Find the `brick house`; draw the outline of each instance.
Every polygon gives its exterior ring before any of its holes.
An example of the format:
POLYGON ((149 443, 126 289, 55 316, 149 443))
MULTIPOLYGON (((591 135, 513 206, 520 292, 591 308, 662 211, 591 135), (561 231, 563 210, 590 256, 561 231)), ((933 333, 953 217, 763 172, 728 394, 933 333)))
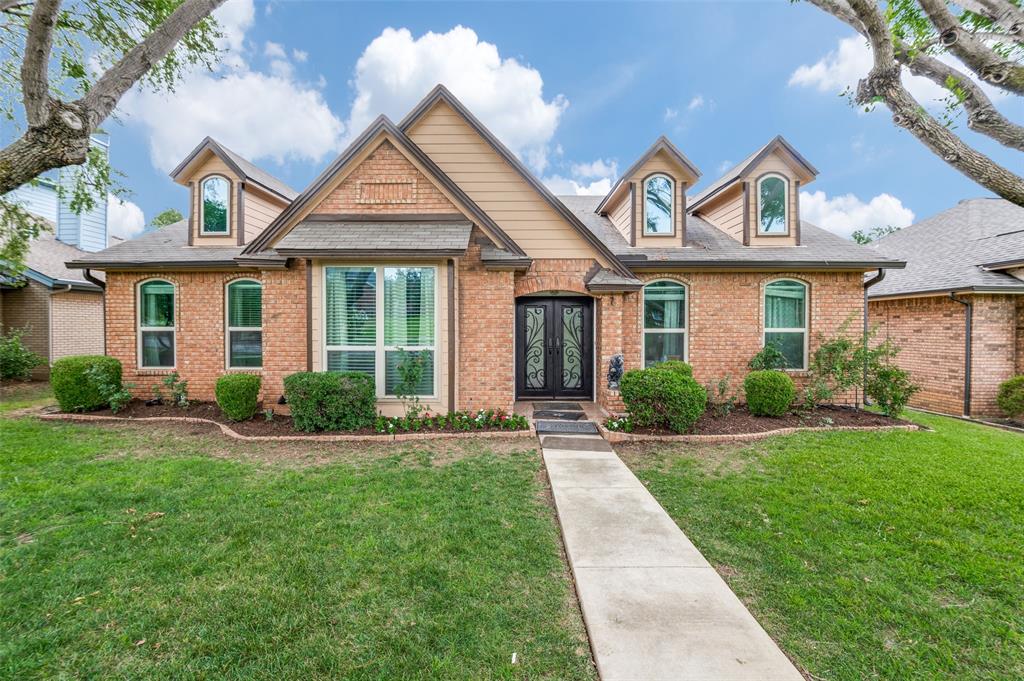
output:
POLYGON ((845 322, 862 323, 865 272, 903 265, 799 220, 798 189, 815 178, 816 170, 782 138, 776 138, 696 196, 687 198, 700 173, 676 147, 662 137, 629 168, 605 197, 556 197, 447 90, 439 85, 398 124, 380 116, 301 193, 289 188, 213 140, 204 140, 171 175, 192 196, 188 220, 77 260, 69 266, 106 272, 107 352, 123 361, 126 379, 143 391, 173 369, 189 380, 193 397, 211 399, 216 377, 230 371, 260 372, 266 402, 279 401, 285 375, 302 370, 353 370, 374 375, 381 411, 394 414, 402 408, 393 395, 403 360, 422 362, 421 399, 432 410, 511 407, 516 399, 592 399, 612 411, 623 407, 606 374, 619 356, 626 370, 672 358, 692 362, 698 380, 742 379, 748 359, 768 341, 780 343, 798 380, 819 335, 833 335, 845 322))
POLYGON ((64 262, 86 256, 87 252, 59 240, 50 235, 43 235, 31 243, 26 258, 26 270, 15 276, 7 275, 0 278, 0 334, 20 329, 25 346, 47 361, 33 372, 33 378, 44 379, 49 375, 49 365, 55 360, 65 356, 83 354, 104 354, 103 272, 98 272, 90 279, 80 270, 67 269, 64 262))
POLYGON ((987 416, 999 414, 994 400, 1000 383, 1024 371, 1024 209, 1003 199, 969 199, 935 216, 880 239, 872 248, 882 255, 907 261, 906 269, 891 272, 869 290, 869 321, 880 328, 880 337, 893 339, 902 349, 897 361, 922 389, 912 400, 913 406, 954 415, 987 416))

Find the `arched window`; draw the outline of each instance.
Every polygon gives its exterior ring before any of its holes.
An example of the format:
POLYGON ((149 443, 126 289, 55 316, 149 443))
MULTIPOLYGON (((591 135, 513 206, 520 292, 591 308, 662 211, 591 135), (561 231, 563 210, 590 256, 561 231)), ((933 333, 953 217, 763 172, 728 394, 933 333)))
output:
POLYGON ((150 280, 140 284, 138 297, 139 305, 138 320, 139 326, 138 343, 139 365, 143 368, 175 368, 175 288, 172 283, 161 280, 150 280))
POLYGON ((227 348, 228 368, 262 368, 262 286, 258 281, 243 279, 231 282, 227 287, 227 348))
POLYGON ((806 369, 808 312, 808 288, 806 284, 793 280, 777 280, 766 284, 764 306, 765 311, 764 338, 764 345, 773 344, 781 351, 786 360, 786 369, 806 369))
POLYGON ((214 175, 207 178, 201 182, 201 222, 203 234, 228 234, 230 230, 230 184, 226 178, 214 175))
POLYGON ((674 233, 673 217, 674 205, 674 182, 668 176, 659 174, 650 177, 644 181, 644 235, 670 235, 674 233))
POLYGON ((643 324, 644 366, 649 367, 657 363, 669 360, 679 360, 686 361, 688 357, 686 287, 678 282, 667 280, 662 280, 647 284, 643 290, 643 300, 644 320, 643 324))
POLYGON ((759 180, 757 184, 758 226, 758 233, 771 235, 788 234, 788 181, 780 175, 767 175, 759 180))

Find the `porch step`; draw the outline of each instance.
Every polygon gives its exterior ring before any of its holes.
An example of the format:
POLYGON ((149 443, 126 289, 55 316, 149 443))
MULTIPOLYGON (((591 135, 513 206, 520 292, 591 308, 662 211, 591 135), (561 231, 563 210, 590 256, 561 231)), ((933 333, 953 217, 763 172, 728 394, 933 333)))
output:
POLYGON ((534 410, 533 415, 535 419, 549 419, 567 421, 575 421, 585 417, 584 411, 573 411, 550 409, 534 410))
POLYGON ((547 420, 536 420, 536 429, 537 433, 579 433, 596 434, 599 432, 595 424, 589 421, 569 421, 547 420))
MULTIPOLYGON (((566 402, 554 401, 552 402, 544 403, 543 408, 558 411, 564 411, 583 412, 582 406, 576 402, 566 402)), ((534 403, 538 405, 542 403, 534 403)))

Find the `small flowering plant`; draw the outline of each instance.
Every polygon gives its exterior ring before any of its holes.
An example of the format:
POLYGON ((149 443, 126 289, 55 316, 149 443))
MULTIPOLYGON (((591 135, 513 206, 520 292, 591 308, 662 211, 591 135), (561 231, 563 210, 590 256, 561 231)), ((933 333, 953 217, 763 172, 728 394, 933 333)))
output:
POLYGON ((608 431, 624 432, 629 433, 633 431, 633 426, 632 422, 628 416, 623 416, 619 417, 610 417, 604 421, 604 426, 608 431))
POLYGON ((432 414, 428 411, 418 415, 409 415, 398 417, 378 416, 375 429, 378 433, 387 434, 399 432, 461 432, 477 430, 503 430, 512 431, 529 429, 529 422, 524 416, 508 413, 503 410, 497 410, 479 410, 474 412, 456 411, 445 414, 432 414))

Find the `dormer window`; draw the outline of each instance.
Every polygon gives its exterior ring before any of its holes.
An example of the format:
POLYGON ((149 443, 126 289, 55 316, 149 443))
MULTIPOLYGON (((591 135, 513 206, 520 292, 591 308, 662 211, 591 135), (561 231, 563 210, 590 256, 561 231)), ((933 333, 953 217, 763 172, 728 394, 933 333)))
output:
POLYGON ((201 184, 201 234, 218 235, 227 235, 230 230, 230 182, 222 176, 213 175, 203 180, 201 184))
POLYGON ((658 174, 650 177, 644 181, 644 235, 670 235, 674 234, 673 215, 674 181, 666 175, 658 174))
POLYGON ((758 233, 764 235, 784 235, 789 233, 788 222, 788 181, 780 175, 771 174, 760 178, 757 183, 758 221, 758 233))

